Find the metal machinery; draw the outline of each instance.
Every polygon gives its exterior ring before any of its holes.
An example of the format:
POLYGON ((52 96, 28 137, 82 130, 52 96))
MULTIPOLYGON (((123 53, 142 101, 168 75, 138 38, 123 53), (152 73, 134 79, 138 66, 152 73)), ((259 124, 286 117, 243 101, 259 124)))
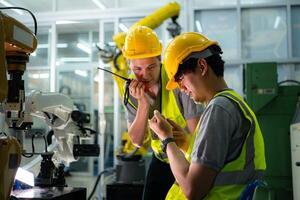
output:
POLYGON ((80 145, 79 141, 80 136, 87 137, 93 130, 83 127, 83 123, 89 119, 89 115, 73 110, 74 105, 70 98, 62 94, 34 92, 25 99, 24 82, 22 79, 30 54, 37 48, 37 40, 35 35, 24 25, 15 19, 0 12, 0 102, 5 113, 5 119, 9 128, 13 129, 14 137, 6 135, 0 138, 0 200, 9 200, 16 172, 20 164, 21 156, 26 154, 26 150, 22 150, 22 139, 33 123, 32 116, 36 116, 42 118, 53 131, 58 147, 56 152, 44 152, 40 153, 32 152, 31 155, 36 154, 41 154, 43 158, 41 165, 41 170, 36 179, 36 186, 44 187, 43 189, 35 188, 15 193, 14 195, 20 194, 19 199, 41 199, 45 198, 50 199, 63 199, 67 197, 79 199, 85 199, 86 195, 86 189, 81 188, 67 188, 64 181, 62 164, 57 169, 52 161, 53 154, 57 161, 64 161, 66 164, 76 160, 78 156, 99 156, 99 145, 80 145), (11 77, 7 80, 6 73, 11 77), (61 186, 58 189, 52 186, 61 186), (24 196, 24 192, 29 194, 24 196))
POLYGON ((293 184, 293 195, 295 200, 296 200, 300 199, 300 189, 299 191, 300 185, 300 99, 298 102, 297 108, 291 127, 290 132, 291 130, 291 137, 290 135, 291 141, 291 148, 292 164, 293 184))
MULTIPOLYGON (((6 99, 5 103, 6 117, 9 127, 21 128, 25 128, 27 124, 23 117, 23 104, 25 99, 24 86, 24 81, 21 79, 26 67, 26 62, 28 62, 29 54, 35 50, 37 46, 37 40, 35 36, 26 26, 14 19, 0 12, 0 86, 0 102, 2 102, 6 99), (6 75, 7 71, 11 79, 8 82, 6 75)), ((11 137, 4 138, 0 138, 0 157, 4 162, 0 162, 0 199, 4 200, 8 199, 17 169, 20 165, 21 153, 21 146, 15 138, 11 137)))
POLYGON ((300 95, 300 85, 282 85, 286 82, 297 82, 295 81, 284 81, 278 84, 277 77, 277 63, 254 63, 245 65, 245 78, 244 82, 245 90, 245 96, 248 103, 255 113, 260 124, 264 138, 267 167, 266 173, 264 178, 268 187, 258 190, 255 196, 255 199, 292 199, 292 169, 291 162, 290 139, 290 127, 300 95))

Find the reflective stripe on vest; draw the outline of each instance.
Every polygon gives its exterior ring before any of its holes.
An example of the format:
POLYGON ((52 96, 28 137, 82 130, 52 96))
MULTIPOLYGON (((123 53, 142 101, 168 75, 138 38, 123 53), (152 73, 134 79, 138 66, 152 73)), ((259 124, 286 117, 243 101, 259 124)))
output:
MULTIPOLYGON (((253 180, 261 178, 266 167, 265 159, 264 154, 264 147, 262 135, 261 131, 256 118, 253 112, 237 93, 232 90, 226 90, 216 94, 215 97, 219 96, 223 96, 232 100, 236 102, 246 119, 250 121, 250 128, 248 132, 244 141, 240 155, 234 160, 227 162, 221 171, 216 177, 213 187, 209 192, 205 199, 218 199, 222 196, 224 200, 224 196, 229 197, 225 199, 235 199, 240 194, 243 189, 243 185, 245 185, 253 180)), ((169 200, 185 200, 186 198, 180 187, 175 183, 171 188, 168 193, 166 199, 169 200)), ((189 162, 191 161, 191 155, 196 135, 197 135, 199 126, 201 126, 201 119, 198 126, 195 134, 194 134, 189 148, 186 154, 186 157, 189 162)))
POLYGON ((222 170, 217 176, 213 185, 217 186, 237 184, 246 184, 257 179, 262 178, 263 174, 263 170, 266 168, 260 167, 256 168, 254 161, 255 160, 254 156, 255 152, 254 145, 254 135, 256 130, 261 133, 260 129, 256 120, 253 113, 250 113, 250 108, 246 105, 244 101, 235 96, 232 91, 227 90, 219 93, 215 96, 223 96, 228 98, 236 102, 241 109, 244 115, 250 122, 250 129, 247 135, 243 145, 241 155, 235 160, 226 164, 222 170))
MULTIPOLYGON (((161 69, 161 114, 167 118, 168 118, 174 121, 183 128, 185 128, 187 124, 177 104, 176 98, 173 92, 174 91, 169 91, 165 89, 166 85, 168 81, 168 78, 164 68, 162 64, 161 69)), ((154 153, 157 158, 162 161, 168 163, 167 155, 162 150, 162 144, 159 138, 153 138, 152 136, 151 141, 151 146, 154 153)), ((137 106, 129 99, 128 102, 133 108, 137 110, 137 106)), ((149 134, 150 130, 148 129, 149 134)), ((132 75, 131 78, 133 78, 132 75)))

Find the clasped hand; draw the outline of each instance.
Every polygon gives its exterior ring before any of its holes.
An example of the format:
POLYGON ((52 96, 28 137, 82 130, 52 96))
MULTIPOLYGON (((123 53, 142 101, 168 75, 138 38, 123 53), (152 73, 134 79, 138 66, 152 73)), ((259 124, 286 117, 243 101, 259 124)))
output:
POLYGON ((151 129, 155 132, 160 139, 161 140, 163 140, 169 137, 174 137, 176 143, 178 147, 184 151, 188 149, 190 139, 190 135, 183 130, 180 126, 173 121, 169 119, 167 119, 159 113, 160 112, 156 110, 155 109, 153 118, 149 121, 149 125, 151 129))

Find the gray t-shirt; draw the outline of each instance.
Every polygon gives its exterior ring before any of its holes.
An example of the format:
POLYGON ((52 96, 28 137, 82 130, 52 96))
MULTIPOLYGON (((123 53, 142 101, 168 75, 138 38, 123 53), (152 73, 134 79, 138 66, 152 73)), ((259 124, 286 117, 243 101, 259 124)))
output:
POLYGON ((250 123, 244 116, 241 112, 242 112, 236 103, 226 97, 218 96, 211 100, 204 111, 202 117, 200 126, 195 141, 191 157, 192 162, 196 163, 200 163, 204 165, 217 171, 221 170, 227 162, 231 160, 236 158, 240 154, 243 143, 248 132, 250 127, 250 123))
MULTIPOLYGON (((180 89, 177 89, 173 90, 175 98, 176 98, 177 104, 183 116, 186 120, 191 119, 196 117, 200 117, 204 109, 203 106, 199 104, 195 104, 193 100, 187 95, 179 90, 180 89)), ((154 99, 154 104, 150 106, 149 115, 149 119, 153 117, 153 110, 157 110, 161 111, 160 106, 161 108, 161 89, 160 87, 159 92, 157 98, 154 99)), ((131 124, 134 120, 136 115, 136 111, 130 103, 129 103, 125 106, 126 108, 126 113, 127 121, 131 124)), ((134 97, 130 96, 129 95, 130 100, 135 104, 133 105, 137 105, 137 101, 134 97)))

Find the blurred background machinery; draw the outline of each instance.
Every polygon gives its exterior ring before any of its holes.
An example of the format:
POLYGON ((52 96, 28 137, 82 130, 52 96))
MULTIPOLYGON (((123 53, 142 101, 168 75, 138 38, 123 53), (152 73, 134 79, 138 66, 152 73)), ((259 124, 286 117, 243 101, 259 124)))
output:
MULTIPOLYGON (((248 103, 255 113, 260 124, 264 138, 267 169, 264 179, 268 185, 267 188, 263 189, 256 195, 256 199, 293 199, 292 170, 295 166, 295 160, 291 162, 291 145, 290 138, 294 138, 297 137, 295 132, 290 132, 291 124, 296 123, 293 119, 295 115, 296 108, 300 101, 300 82, 293 80, 287 80, 282 82, 278 82, 277 73, 277 63, 250 63, 245 66, 245 96, 248 103)), ((294 185, 294 190, 298 191, 297 185, 294 185)), ((294 154, 294 159, 299 159, 294 154)))
MULTIPOLYGON (((35 29, 34 33, 20 22, 13 18, 0 12, 0 76, 1 80, 0 91, 0 100, 5 116, 5 120, 8 127, 11 128, 12 135, 2 132, 0 138, 0 158, 3 162, 0 163, 0 199, 5 200, 9 199, 14 181, 21 159, 21 155, 25 157, 31 157, 34 155, 41 155, 42 157, 40 172, 35 180, 34 186, 44 187, 44 192, 38 188, 30 188, 27 196, 20 196, 29 199, 37 199, 49 198, 48 192, 45 191, 48 187, 64 187, 55 195, 52 192, 53 196, 61 196, 74 194, 81 195, 84 199, 86 195, 86 189, 81 189, 71 190, 67 188, 63 189, 66 185, 64 177, 64 166, 62 162, 68 165, 69 163, 77 160, 78 156, 99 156, 99 145, 80 145, 80 138, 87 137, 91 134, 96 133, 92 129, 84 127, 84 123, 89 122, 90 118, 89 114, 73 110, 74 105, 71 99, 63 94, 55 93, 50 93, 32 92, 29 96, 25 97, 24 82, 22 78, 30 55, 37 48, 37 41, 36 37, 37 27, 36 20, 33 14, 28 10, 21 8, 9 8, 2 8, 3 9, 19 9, 28 11, 34 19, 35 29), (55 138, 54 142, 57 146, 55 152, 48 152, 46 139, 47 133, 42 133, 45 144, 45 152, 35 152, 34 143, 34 139, 36 135, 32 135, 32 152, 28 153, 23 144, 23 137, 27 134, 33 124, 33 115, 43 119, 46 124, 50 127, 55 138), (55 155, 55 165, 52 160, 52 155, 55 155), (10 75, 7 81, 6 73, 10 75)), ((52 134, 48 139, 48 143, 52 142, 52 134)), ((18 196, 18 192, 12 194, 18 196)), ((1 132, 5 128, 1 127, 1 132)))

